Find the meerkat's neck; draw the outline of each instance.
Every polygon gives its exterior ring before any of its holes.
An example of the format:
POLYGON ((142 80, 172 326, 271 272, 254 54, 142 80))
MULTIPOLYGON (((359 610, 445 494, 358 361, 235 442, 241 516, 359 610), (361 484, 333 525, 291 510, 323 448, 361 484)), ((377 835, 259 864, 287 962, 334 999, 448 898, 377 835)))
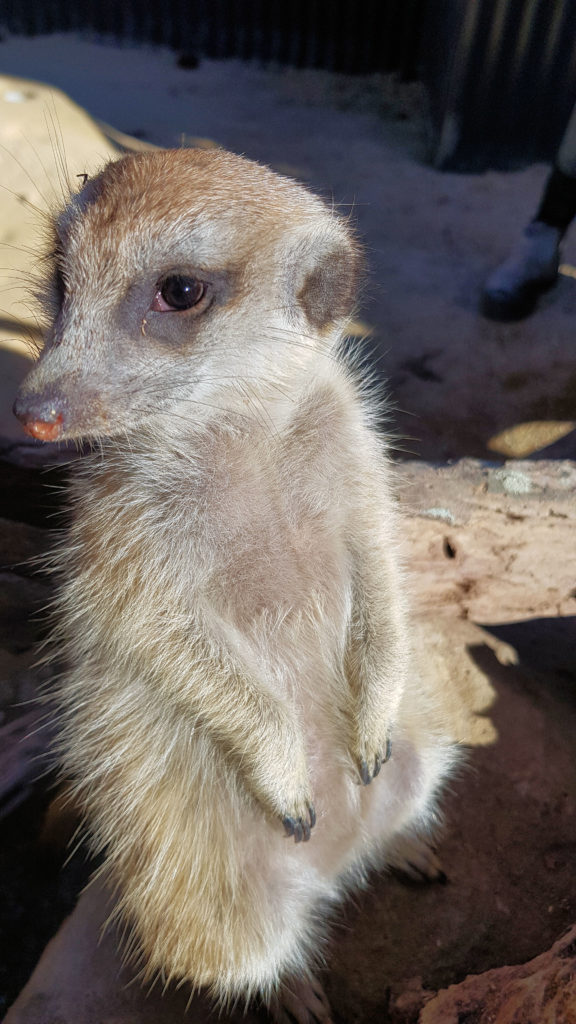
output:
POLYGON ((158 415, 164 426, 158 435, 160 442, 164 432, 166 420, 172 417, 176 432, 204 431, 225 426, 240 431, 253 431, 279 435, 289 428, 302 404, 315 389, 341 388, 347 373, 336 354, 337 348, 335 344, 320 351, 305 352, 305 358, 283 360, 281 351, 272 366, 270 362, 267 366, 247 364, 242 373, 237 366, 234 373, 207 381, 200 381, 191 388, 185 388, 181 396, 158 415))

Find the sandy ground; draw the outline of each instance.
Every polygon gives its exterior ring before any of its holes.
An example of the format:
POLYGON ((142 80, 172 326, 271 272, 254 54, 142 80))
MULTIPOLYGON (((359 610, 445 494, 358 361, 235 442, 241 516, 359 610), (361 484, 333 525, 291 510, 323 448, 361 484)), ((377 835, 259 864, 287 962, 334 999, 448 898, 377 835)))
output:
MULTIPOLYGON (((442 459, 464 455, 525 454, 568 432, 576 416, 575 279, 569 275, 576 260, 576 235, 565 247, 566 272, 533 317, 521 324, 499 325, 484 320, 477 311, 479 293, 487 272, 500 260, 535 207, 547 169, 542 165, 511 173, 449 174, 427 167, 425 101, 417 85, 400 86, 389 78, 341 79, 326 73, 260 69, 235 62, 204 62, 195 70, 181 70, 169 50, 97 45, 68 35, 27 39, 6 37, 0 45, 0 72, 36 79, 59 86, 96 118, 161 146, 176 146, 189 136, 204 137, 296 176, 330 198, 346 213, 351 212, 368 252, 369 272, 359 312, 376 350, 379 373, 388 380, 395 411, 392 424, 401 449, 427 458, 442 459), (507 428, 535 420, 539 426, 511 441, 494 440, 507 428)), ((0 175, 15 171, 10 153, 15 152, 41 192, 45 174, 30 146, 2 138, 0 175)), ((563 454, 569 457, 576 449, 573 437, 564 441, 563 454)), ((85 169, 69 160, 71 176, 85 169)))

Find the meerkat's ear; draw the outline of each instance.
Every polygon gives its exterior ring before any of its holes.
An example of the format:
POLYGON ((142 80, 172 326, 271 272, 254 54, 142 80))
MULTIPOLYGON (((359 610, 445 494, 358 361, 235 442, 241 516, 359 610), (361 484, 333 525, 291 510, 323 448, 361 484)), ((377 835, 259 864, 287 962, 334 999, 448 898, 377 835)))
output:
POLYGON ((334 326, 351 315, 357 300, 357 290, 363 261, 360 247, 339 223, 337 230, 312 234, 297 244, 294 263, 293 297, 310 324, 316 330, 322 332, 334 326))

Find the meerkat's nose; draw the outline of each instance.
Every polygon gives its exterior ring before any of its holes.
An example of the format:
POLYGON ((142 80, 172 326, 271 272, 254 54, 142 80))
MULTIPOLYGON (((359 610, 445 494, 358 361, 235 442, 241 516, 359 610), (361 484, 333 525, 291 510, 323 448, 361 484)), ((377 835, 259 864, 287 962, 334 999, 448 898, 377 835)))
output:
POLYGON ((64 415, 55 402, 40 401, 27 397, 17 397, 13 407, 13 412, 20 421, 25 432, 34 438, 45 441, 56 441, 60 436, 63 429, 64 415))

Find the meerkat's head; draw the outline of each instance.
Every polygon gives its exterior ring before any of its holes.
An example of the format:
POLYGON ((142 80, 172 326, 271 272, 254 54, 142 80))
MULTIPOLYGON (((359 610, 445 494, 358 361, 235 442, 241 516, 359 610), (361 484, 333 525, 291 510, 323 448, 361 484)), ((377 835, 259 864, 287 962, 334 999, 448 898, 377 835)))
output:
POLYGON ((51 255, 52 273, 45 297, 51 324, 40 359, 22 384, 14 409, 28 434, 44 440, 114 436, 130 430, 185 401, 203 407, 248 395, 255 382, 279 389, 284 381, 310 372, 311 362, 333 345, 354 305, 359 252, 345 222, 305 188, 267 168, 223 151, 177 150, 124 156, 87 183, 55 220, 51 255))

